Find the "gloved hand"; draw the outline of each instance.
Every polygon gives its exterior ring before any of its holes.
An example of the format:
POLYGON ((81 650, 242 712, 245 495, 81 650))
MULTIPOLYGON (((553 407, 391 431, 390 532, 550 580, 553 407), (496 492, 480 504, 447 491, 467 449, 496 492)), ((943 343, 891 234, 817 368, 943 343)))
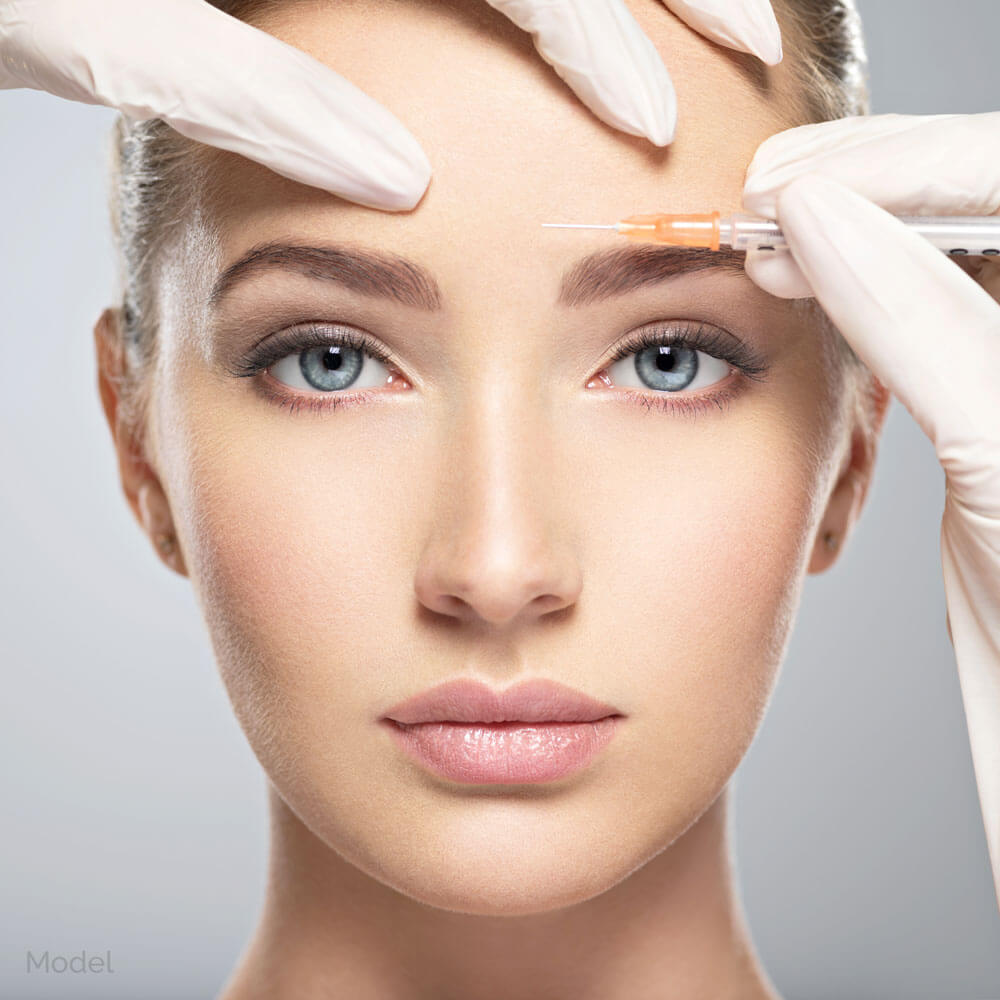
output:
MULTIPOLYGON (((223 13, 202 0, 0 0, 0 89, 27 87, 85 103, 113 106, 136 120, 160 117, 188 138, 238 153, 296 181, 322 188, 362 205, 394 211, 410 209, 419 202, 430 180, 431 166, 416 140, 391 113, 321 62, 265 33, 223 13)), ((621 0, 487 0, 494 7, 532 35, 539 52, 602 120, 631 134, 646 136, 658 146, 672 142, 676 116, 675 91, 657 52, 621 0)), ((771 65, 781 60, 780 33, 768 0, 664 0, 668 7, 691 26, 726 46, 755 53, 771 65)))
POLYGON ((947 480, 940 543, 950 632, 956 658, 976 778, 998 901, 1000 897, 1000 304, 1000 258, 970 257, 961 266, 891 215, 1000 215, 1000 112, 974 115, 870 116, 804 126, 777 134, 762 143, 748 169, 743 201, 748 211, 779 220, 792 254, 748 253, 747 272, 764 290, 783 297, 813 295, 863 361, 908 410, 933 443, 947 480))

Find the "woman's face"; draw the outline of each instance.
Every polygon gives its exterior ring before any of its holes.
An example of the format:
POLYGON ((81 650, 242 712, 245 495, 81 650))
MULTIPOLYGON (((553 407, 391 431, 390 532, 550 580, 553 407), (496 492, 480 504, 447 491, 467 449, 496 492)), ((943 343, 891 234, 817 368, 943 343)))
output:
POLYGON ((630 5, 669 66, 679 95, 678 139, 664 151, 602 125, 536 55, 529 39, 481 3, 296 5, 262 26, 330 65, 398 115, 426 149, 435 170, 429 192, 413 213, 388 214, 355 206, 219 151, 208 218, 221 237, 213 246, 195 224, 163 275, 161 349, 150 427, 156 467, 237 715, 278 794, 318 838, 371 877, 427 904, 476 913, 534 913, 589 898, 620 881, 683 833, 718 796, 754 736, 779 667, 819 522, 844 451, 843 390, 832 341, 803 305, 771 298, 731 266, 679 272, 666 252, 644 266, 620 257, 602 281, 565 277, 587 255, 632 247, 611 234, 542 229, 541 221, 610 222, 638 212, 739 210, 744 170, 761 140, 794 122, 779 66, 765 94, 745 70, 751 63, 700 38, 653 0, 630 5), (430 774, 400 751, 379 719, 395 702, 459 676, 502 688, 527 678, 552 678, 610 704, 622 715, 615 738, 587 768, 558 781, 532 785, 461 784, 430 774), (212 306, 206 304, 219 274, 264 242, 396 255, 427 273, 423 284, 396 276, 394 298, 374 293, 379 271, 328 253, 325 266, 351 278, 323 277, 319 255, 286 253, 266 269, 244 269, 212 306), (307 326, 364 336, 393 361, 348 348, 338 375, 312 350, 312 384, 297 363, 309 340, 256 377, 233 377, 257 343, 307 326), (674 370, 657 366, 657 347, 614 353, 633 337, 668 331, 709 338, 763 369, 755 381, 712 354, 674 351, 674 370))

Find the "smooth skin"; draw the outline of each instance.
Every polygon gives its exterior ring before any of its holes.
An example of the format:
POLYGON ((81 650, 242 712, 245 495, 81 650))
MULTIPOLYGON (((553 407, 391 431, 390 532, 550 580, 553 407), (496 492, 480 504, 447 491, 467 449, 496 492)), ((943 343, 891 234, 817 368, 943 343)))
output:
POLYGON ((135 455, 119 425, 108 310, 96 327, 102 400, 118 449, 124 493, 145 531, 178 535, 169 566, 192 580, 236 714, 271 783, 273 856, 260 926, 221 996, 226 1000, 285 997, 639 1000, 775 1000, 744 923, 726 837, 729 780, 758 728, 779 669, 807 572, 825 571, 837 557, 821 537, 848 538, 867 491, 888 393, 877 383, 871 410, 859 410, 829 330, 809 303, 771 297, 738 271, 691 273, 580 307, 557 304, 562 276, 581 256, 610 247, 606 235, 541 230, 541 220, 616 219, 638 210, 738 209, 746 166, 765 137, 801 121, 783 64, 771 70, 709 42, 652 0, 628 5, 661 53, 668 53, 685 127, 665 150, 601 124, 538 58, 528 37, 480 3, 300 5, 260 26, 339 70, 402 120, 434 162, 434 182, 414 212, 387 216, 298 184, 220 151, 204 216, 185 227, 161 274, 161 351, 143 452, 135 455), (616 706, 624 715, 616 738, 587 770, 543 786, 463 786, 432 777, 402 755, 376 720, 393 702, 459 675, 503 687, 527 677, 551 677, 616 706), (309 319, 364 330, 397 360, 353 406, 292 413, 264 393, 314 400, 320 390, 226 373, 256 340, 309 319), (729 406, 710 405, 696 417, 645 406, 665 393, 629 381, 613 350, 637 329, 689 321, 731 333, 767 364, 765 382, 719 371, 690 397, 740 387, 729 406), (271 271, 235 287, 214 312, 205 305, 214 279, 251 247, 272 240, 369 248, 405 257, 431 273, 442 299, 437 312, 374 298, 302 274, 271 271))

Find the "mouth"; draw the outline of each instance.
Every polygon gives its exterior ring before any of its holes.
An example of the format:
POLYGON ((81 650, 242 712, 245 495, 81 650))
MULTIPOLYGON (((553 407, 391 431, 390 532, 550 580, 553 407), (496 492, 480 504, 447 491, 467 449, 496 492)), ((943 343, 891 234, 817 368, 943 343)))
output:
POLYGON ((576 690, 547 680, 528 680, 501 692, 472 679, 460 679, 440 685, 392 707, 380 720, 391 729, 393 739, 410 758, 435 775, 463 784, 535 784, 556 780, 583 769, 614 736, 623 713, 576 690))

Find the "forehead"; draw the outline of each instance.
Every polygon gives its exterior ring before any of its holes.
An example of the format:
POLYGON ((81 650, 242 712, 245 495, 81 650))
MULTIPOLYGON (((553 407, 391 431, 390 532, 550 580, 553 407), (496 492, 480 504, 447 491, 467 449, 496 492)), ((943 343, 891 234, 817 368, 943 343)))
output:
POLYGON ((226 153, 218 181, 226 196, 218 202, 243 229, 259 229, 262 237, 289 214, 335 222, 344 236, 400 238, 403 233, 454 239, 457 225, 489 229, 493 239, 524 238, 526 221, 613 221, 636 212, 738 210, 745 169, 760 141, 795 122, 785 63, 773 69, 708 41, 671 14, 659 0, 629 0, 628 6, 661 55, 673 78, 678 100, 678 126, 674 144, 662 150, 599 122, 536 52, 530 37, 481 0, 303 0, 279 5, 255 24, 325 63, 393 112, 421 143, 433 166, 431 186, 417 210, 403 215, 373 212, 282 178, 250 162, 226 153))

